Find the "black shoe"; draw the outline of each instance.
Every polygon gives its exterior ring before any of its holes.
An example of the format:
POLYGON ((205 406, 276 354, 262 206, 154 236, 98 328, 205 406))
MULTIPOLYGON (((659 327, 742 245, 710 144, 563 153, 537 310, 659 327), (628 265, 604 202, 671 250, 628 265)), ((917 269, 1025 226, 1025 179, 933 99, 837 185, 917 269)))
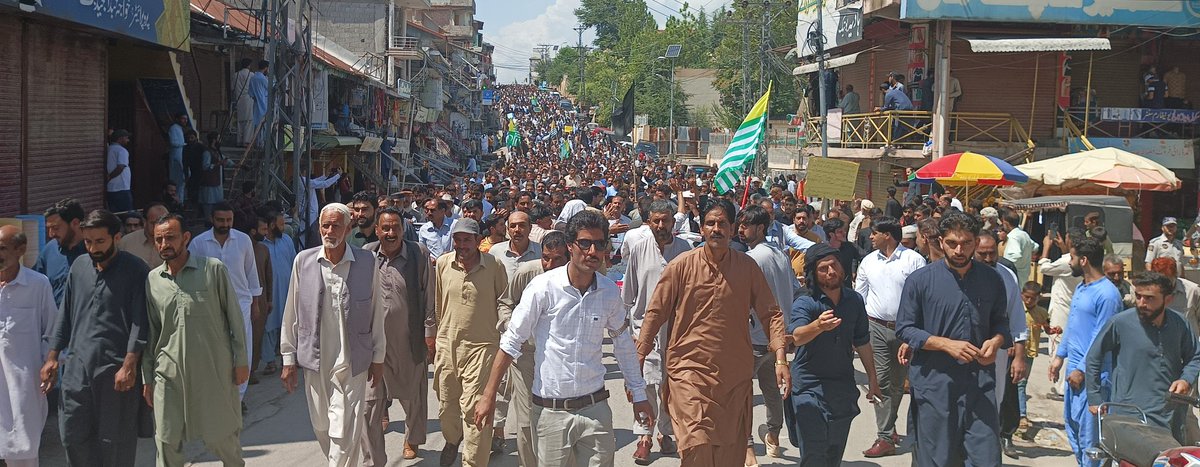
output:
POLYGON ((449 467, 454 463, 458 455, 458 444, 451 444, 447 443, 443 449, 440 456, 439 463, 440 467, 449 467))
POLYGON ((1005 456, 1015 460, 1019 458, 1019 454, 1013 443, 1011 439, 1007 438, 1002 438, 1001 443, 1002 451, 1005 456))

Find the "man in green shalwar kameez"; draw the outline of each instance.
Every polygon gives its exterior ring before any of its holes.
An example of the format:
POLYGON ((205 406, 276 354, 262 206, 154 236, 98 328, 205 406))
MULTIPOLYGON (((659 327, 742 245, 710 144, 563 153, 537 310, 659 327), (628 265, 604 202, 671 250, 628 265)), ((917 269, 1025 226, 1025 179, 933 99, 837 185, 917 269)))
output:
POLYGON ((242 426, 238 387, 249 378, 242 313, 225 267, 219 260, 189 254, 186 247, 191 235, 183 230, 182 218, 175 214, 162 218, 154 228, 154 243, 164 263, 150 272, 147 282, 147 308, 150 333, 143 362, 144 396, 154 409, 158 465, 172 467, 185 465, 181 447, 186 441, 201 440, 227 466, 244 467, 239 437, 242 426))

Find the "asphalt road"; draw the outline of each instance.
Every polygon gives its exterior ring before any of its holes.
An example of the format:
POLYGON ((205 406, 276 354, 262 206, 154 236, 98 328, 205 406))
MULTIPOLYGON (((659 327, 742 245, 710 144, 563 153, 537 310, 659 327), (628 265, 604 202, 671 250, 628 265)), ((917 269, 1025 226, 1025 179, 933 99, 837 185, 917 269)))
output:
MULTIPOLYGON (((286 394, 276 377, 264 377, 260 384, 251 386, 246 401, 250 408, 242 435, 245 458, 248 466, 269 466, 294 467, 323 465, 323 456, 312 433, 303 393, 286 394)), ((1005 458, 1005 465, 1050 467, 1074 465, 1061 430, 1061 404, 1044 397, 1050 385, 1045 376, 1048 359, 1044 355, 1035 361, 1031 383, 1030 418, 1036 423, 1031 442, 1018 438, 1017 443, 1024 453, 1018 460, 1005 458)), ((444 443, 436 413, 436 396, 430 392, 429 440, 421 449, 418 459, 406 461, 401 458, 404 415, 398 403, 393 405, 391 430, 386 436, 390 466, 436 466, 439 453, 444 443)), ((911 466, 911 457, 906 451, 886 458, 867 459, 860 453, 873 443, 875 436, 874 411, 864 400, 861 414, 854 420, 844 465, 860 467, 877 466, 911 466)), ((635 438, 630 430, 633 418, 631 406, 622 396, 609 399, 614 415, 618 449, 616 466, 633 466, 632 453, 636 447, 635 438)), ((51 416, 42 451, 42 466, 61 466, 66 464, 57 440, 56 418, 51 416)), ((788 443, 785 430, 783 457, 776 459, 765 457, 761 442, 756 446, 761 466, 798 465, 798 450, 788 443)), ((201 445, 193 442, 184 450, 197 466, 220 466, 219 462, 205 452, 201 445)), ((505 455, 492 459, 492 466, 517 466, 515 435, 510 427, 505 455)), ((622 380, 610 351, 604 359, 610 370, 607 385, 612 394, 623 394, 622 380)), ((154 448, 150 440, 140 440, 136 466, 154 466, 154 448)), ((652 466, 678 466, 678 457, 662 457, 656 451, 652 466)), ((765 419, 765 409, 758 403, 754 412, 756 426, 765 419)), ((907 399, 902 407, 898 427, 906 426, 907 399)))

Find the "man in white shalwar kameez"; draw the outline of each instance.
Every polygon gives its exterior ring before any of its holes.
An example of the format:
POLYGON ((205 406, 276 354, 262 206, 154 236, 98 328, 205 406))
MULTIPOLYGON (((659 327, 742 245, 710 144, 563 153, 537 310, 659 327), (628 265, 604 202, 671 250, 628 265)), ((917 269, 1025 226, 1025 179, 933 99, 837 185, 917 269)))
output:
POLYGON ((378 273, 372 253, 348 245, 345 241, 350 229, 350 210, 345 204, 332 203, 321 210, 319 225, 323 245, 303 251, 297 255, 284 311, 281 344, 284 365, 281 379, 289 392, 297 388, 298 367, 304 372, 304 386, 313 430, 330 467, 358 467, 361 463, 360 441, 365 431, 365 419, 367 383, 377 387, 381 380, 386 351, 383 321, 385 315, 378 273))
POLYGON ((4 460, 9 467, 37 467, 41 436, 48 410, 46 397, 41 392, 39 371, 45 359, 57 311, 50 282, 45 276, 21 265, 20 260, 26 250, 27 238, 16 226, 2 226, 0 230, 0 389, 0 427, 0 460, 4 460))
POLYGON ((248 145, 253 137, 254 117, 254 109, 255 101, 249 93, 249 82, 253 73, 250 69, 253 60, 244 57, 239 63, 239 69, 235 74, 232 87, 235 106, 235 110, 237 137, 237 145, 242 146, 248 145))

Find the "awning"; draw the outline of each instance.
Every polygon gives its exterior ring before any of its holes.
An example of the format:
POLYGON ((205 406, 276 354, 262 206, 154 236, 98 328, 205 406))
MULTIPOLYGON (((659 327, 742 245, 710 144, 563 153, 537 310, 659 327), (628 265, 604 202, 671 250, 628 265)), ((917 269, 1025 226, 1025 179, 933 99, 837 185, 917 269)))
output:
POLYGON ((1036 52, 1112 50, 1109 38, 964 38, 969 42, 972 52, 1036 52))
MULTIPOLYGON (((857 56, 862 52, 860 52, 826 60, 825 65, 827 69, 835 68, 855 63, 857 56)), ((793 71, 793 75, 801 75, 818 71, 819 65, 818 63, 809 63, 795 68, 793 71)))

